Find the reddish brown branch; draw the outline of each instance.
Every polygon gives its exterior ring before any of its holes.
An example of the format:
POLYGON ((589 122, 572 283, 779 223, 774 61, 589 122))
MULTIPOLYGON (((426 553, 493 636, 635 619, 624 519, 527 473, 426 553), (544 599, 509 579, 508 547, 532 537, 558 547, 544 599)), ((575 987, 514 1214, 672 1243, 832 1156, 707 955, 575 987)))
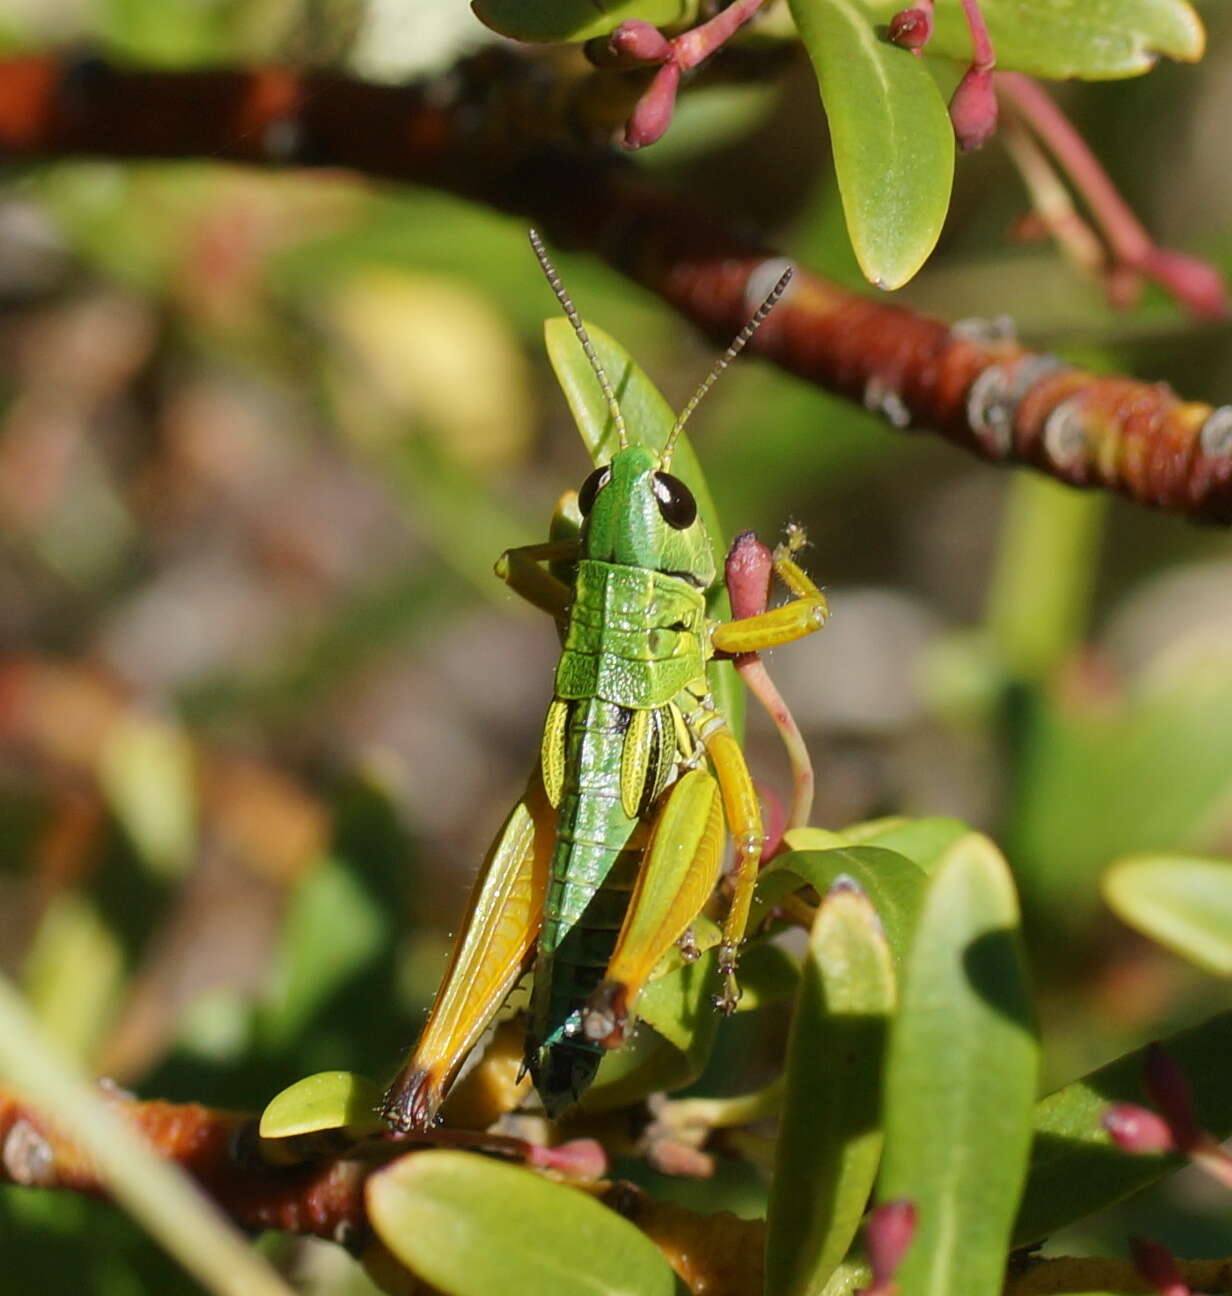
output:
MULTIPOLYGON (((256 1153, 256 1117, 247 1114, 209 1109, 200 1105, 134 1101, 117 1096, 116 1104, 163 1157, 178 1164, 193 1177, 237 1224, 251 1231, 272 1228, 350 1243, 368 1233, 362 1190, 369 1166, 354 1160, 333 1160, 281 1169, 262 1164, 256 1153)), ((39 1115, 10 1093, 0 1089, 0 1181, 34 1187, 67 1190, 93 1196, 107 1196, 93 1165, 39 1115)))
MULTIPOLYGON (((360 1252, 370 1237, 363 1193, 368 1175, 408 1148, 394 1140, 371 1146, 371 1155, 323 1156, 318 1160, 285 1167, 270 1166, 261 1156, 255 1115, 159 1101, 139 1101, 114 1093, 113 1103, 162 1156, 188 1172, 238 1226, 254 1231, 272 1229, 327 1238, 360 1252)), ((599 1180, 577 1184, 631 1221, 651 1238, 692 1291, 717 1296, 745 1296, 761 1289, 763 1225, 725 1215, 705 1215, 653 1199, 626 1183, 599 1180)), ((12 1093, 0 1087, 0 1182, 105 1197, 106 1192, 91 1163, 41 1116, 12 1093)), ((493 1137, 442 1130, 442 1142, 501 1142, 493 1137)))
MULTIPOLYGON (((340 167, 381 178, 433 185, 537 220, 558 242, 590 250, 654 292, 719 341, 732 337, 783 267, 772 251, 735 233, 718 217, 639 175, 603 149, 576 143, 591 125, 604 136, 628 105, 605 106, 602 78, 584 83, 580 91, 546 80, 541 66, 487 54, 457 70, 447 82, 419 87, 376 86, 341 77, 268 69, 251 71, 137 72, 33 58, 0 63, 0 149, 13 157, 209 157, 257 164, 340 167), (573 143, 562 143, 561 123, 568 122, 573 143)), ((1113 490, 1139 502, 1212 521, 1232 522, 1232 409, 1181 401, 1165 386, 1088 373, 969 326, 953 327, 879 300, 852 294, 807 271, 799 272, 791 293, 753 343, 757 350, 790 372, 878 411, 894 426, 931 430, 987 460, 1024 463, 1069 484, 1113 490)))

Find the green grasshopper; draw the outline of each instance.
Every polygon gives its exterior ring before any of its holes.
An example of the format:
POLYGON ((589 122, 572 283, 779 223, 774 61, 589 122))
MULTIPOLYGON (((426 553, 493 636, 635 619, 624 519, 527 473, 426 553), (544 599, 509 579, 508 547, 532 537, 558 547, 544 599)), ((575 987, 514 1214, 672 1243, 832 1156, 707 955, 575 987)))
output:
POLYGON ((593 345, 536 232, 531 244, 598 382, 619 445, 609 460, 594 469, 558 517, 575 521, 546 543, 509 550, 495 571, 513 590, 555 618, 564 640, 536 769, 490 849, 472 892, 443 983, 417 1045, 383 1100, 381 1115, 398 1131, 424 1130, 433 1123, 458 1071, 519 979, 534 964, 524 1062, 550 1117, 575 1102, 591 1082, 606 1051, 621 1045, 629 1034, 639 994, 661 960, 678 944, 687 955, 690 930, 719 879, 727 834, 736 844, 718 956, 721 983, 714 1004, 732 1013, 740 996, 735 974, 764 840, 759 806, 740 747, 715 700, 707 672, 709 661, 787 644, 820 628, 828 615, 824 596, 793 560, 795 545, 779 546, 773 569, 795 598, 782 607, 726 623, 708 619, 706 597, 719 573, 693 492, 669 470, 682 428, 721 371, 737 355, 787 288, 787 270, 679 415, 660 450, 630 441, 620 405, 593 345))

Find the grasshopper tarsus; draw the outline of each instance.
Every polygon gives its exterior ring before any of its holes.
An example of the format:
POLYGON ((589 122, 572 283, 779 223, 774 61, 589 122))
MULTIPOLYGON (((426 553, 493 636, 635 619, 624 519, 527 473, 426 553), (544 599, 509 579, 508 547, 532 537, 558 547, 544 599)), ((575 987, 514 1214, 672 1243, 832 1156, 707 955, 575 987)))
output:
POLYGON ((730 1016, 735 1012, 742 995, 742 991, 736 976, 736 968, 737 952, 734 946, 724 942, 719 949, 719 972, 721 980, 721 991, 712 998, 715 1007, 723 1016, 730 1016))
POLYGON ((711 999, 715 1008, 723 1016, 731 1016, 736 1012, 742 992, 733 974, 724 979, 723 989, 711 999))

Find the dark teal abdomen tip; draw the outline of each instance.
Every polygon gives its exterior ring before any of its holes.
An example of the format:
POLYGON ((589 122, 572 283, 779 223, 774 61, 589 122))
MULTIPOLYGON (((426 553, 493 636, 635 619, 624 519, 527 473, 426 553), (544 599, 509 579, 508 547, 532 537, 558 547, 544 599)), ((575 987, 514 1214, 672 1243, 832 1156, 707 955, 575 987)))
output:
POLYGON ((548 1116, 554 1118, 576 1103, 594 1079, 605 1052, 601 1047, 580 1040, 548 1044, 536 1050, 528 1062, 536 1090, 548 1116))

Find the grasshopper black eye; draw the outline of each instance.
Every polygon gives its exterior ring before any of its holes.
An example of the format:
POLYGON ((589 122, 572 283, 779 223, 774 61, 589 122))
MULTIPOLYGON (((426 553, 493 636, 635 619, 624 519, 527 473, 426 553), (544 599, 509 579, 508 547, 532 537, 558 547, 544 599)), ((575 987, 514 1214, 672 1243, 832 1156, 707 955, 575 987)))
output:
POLYGON ((697 517, 697 506, 695 498, 687 486, 679 479, 667 472, 659 471, 653 476, 653 489, 663 519, 674 529, 682 530, 690 526, 697 517))
POLYGON ((598 491, 604 487, 611 478, 610 466, 605 465, 595 469, 587 476, 578 493, 578 504, 579 510, 583 516, 588 516, 591 511, 598 491))

